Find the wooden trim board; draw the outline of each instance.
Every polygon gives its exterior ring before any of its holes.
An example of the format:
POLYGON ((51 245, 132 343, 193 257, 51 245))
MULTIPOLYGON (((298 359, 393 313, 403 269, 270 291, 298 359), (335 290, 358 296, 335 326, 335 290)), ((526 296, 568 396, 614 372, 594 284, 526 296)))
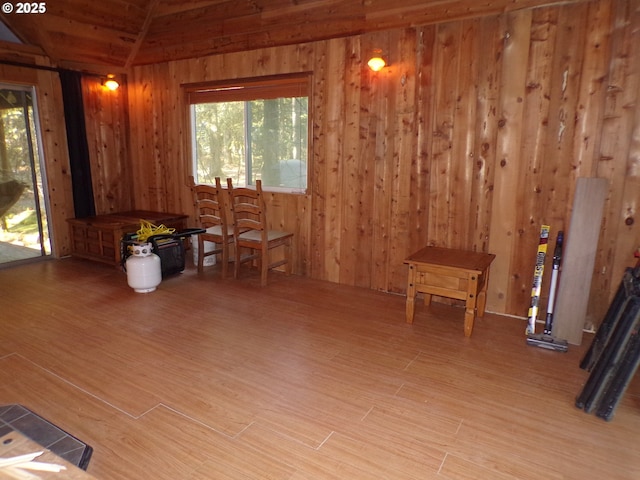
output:
POLYGON ((608 190, 608 180, 604 178, 578 178, 577 182, 568 234, 563 256, 562 270, 554 316, 553 335, 557 338, 567 340, 569 344, 580 345, 582 341, 583 332, 589 299, 589 295, 603 214, 604 205, 608 190))

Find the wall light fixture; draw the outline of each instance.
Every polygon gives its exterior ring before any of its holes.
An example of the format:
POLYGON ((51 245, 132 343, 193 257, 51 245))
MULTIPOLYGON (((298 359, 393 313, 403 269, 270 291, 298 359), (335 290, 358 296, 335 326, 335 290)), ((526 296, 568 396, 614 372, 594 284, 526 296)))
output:
POLYGON ((372 57, 368 61, 367 63, 370 69, 375 72, 379 71, 386 66, 386 62, 382 55, 382 49, 374 49, 372 53, 372 57))
POLYGON ((106 87, 108 89, 112 91, 116 91, 119 87, 119 83, 115 80, 115 76, 114 74, 110 74, 104 79, 103 80, 102 85, 106 87))

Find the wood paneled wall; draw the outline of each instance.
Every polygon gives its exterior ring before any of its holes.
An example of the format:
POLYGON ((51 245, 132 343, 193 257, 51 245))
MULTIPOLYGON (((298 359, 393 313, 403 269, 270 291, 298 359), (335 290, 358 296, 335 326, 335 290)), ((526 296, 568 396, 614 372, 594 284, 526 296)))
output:
POLYGON ((489 251, 497 255, 489 287, 488 310, 526 316, 540 223, 551 224, 553 239, 559 229, 568 229, 576 178, 595 176, 608 178, 610 186, 591 295, 590 315, 597 323, 640 241, 640 227, 634 222, 640 197, 640 107, 638 103, 640 59, 640 0, 597 0, 561 6, 514 11, 500 15, 303 44, 136 67, 130 71, 128 86, 131 149, 124 163, 133 182, 133 207, 193 213, 186 181, 190 172, 188 120, 181 83, 304 71, 313 71, 313 154, 308 195, 270 194, 270 221, 296 233, 295 272, 315 278, 393 292, 405 291, 406 269, 402 259, 425 244, 489 251), (367 55, 373 47, 383 48, 391 66, 375 74, 366 68, 367 55))
POLYGON ((122 87, 114 91, 109 90, 102 85, 102 77, 89 75, 83 77, 82 85, 88 145, 90 155, 95 208, 97 214, 106 214, 131 210, 133 206, 133 181, 131 173, 131 158, 129 150, 128 93, 126 86, 126 78, 122 75, 117 76, 122 87))

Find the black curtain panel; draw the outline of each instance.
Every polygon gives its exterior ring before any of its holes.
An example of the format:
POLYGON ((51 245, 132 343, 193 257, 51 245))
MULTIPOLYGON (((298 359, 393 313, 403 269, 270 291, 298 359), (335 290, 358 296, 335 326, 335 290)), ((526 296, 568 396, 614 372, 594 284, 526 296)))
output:
POLYGON ((67 137, 72 183, 75 217, 82 218, 95 215, 95 207, 85 121, 82 92, 81 73, 68 70, 59 70, 62 89, 67 137))

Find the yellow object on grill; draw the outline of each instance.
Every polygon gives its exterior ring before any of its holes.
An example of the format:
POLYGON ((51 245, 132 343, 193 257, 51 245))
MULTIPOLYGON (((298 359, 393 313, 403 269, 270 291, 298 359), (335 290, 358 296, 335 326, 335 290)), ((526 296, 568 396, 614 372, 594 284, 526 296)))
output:
POLYGON ((172 234, 175 232, 175 228, 171 228, 167 227, 163 224, 157 226, 146 220, 141 219, 141 226, 137 232, 137 241, 141 243, 146 242, 148 238, 155 235, 166 234, 172 234))

